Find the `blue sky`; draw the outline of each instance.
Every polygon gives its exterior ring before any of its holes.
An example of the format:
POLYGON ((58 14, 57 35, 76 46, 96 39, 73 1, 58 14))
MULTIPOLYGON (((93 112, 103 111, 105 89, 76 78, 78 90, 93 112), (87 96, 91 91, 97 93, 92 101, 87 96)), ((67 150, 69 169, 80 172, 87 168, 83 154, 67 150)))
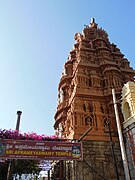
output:
POLYGON ((36 132, 39 134, 45 134, 49 135, 54 134, 53 128, 55 111, 57 106, 57 88, 64 64, 67 59, 68 55, 72 48, 74 43, 74 34, 77 32, 82 32, 84 25, 89 25, 91 17, 94 17, 99 26, 106 30, 109 36, 110 41, 116 44, 121 50, 121 51, 130 62, 132 67, 135 68, 135 50, 134 46, 135 38, 135 14, 134 10, 135 4, 134 0, 127 1, 119 0, 120 1, 114 0, 112 1, 106 0, 52 0, 0 0, 0 80, 1 84, 0 93, 0 128, 4 129, 15 129, 16 119, 16 111, 19 110, 23 111, 22 115, 20 127, 21 132, 36 132))

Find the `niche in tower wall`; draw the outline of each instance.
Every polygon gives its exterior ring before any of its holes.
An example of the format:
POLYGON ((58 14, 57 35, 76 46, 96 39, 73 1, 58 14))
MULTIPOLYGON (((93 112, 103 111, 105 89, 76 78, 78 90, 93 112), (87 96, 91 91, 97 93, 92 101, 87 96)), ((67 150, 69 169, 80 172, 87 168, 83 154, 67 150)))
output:
POLYGON ((92 111, 93 113, 93 107, 92 102, 90 102, 88 107, 89 109, 90 114, 92 111))
POLYGON ((85 125, 88 126, 92 126, 93 125, 93 121, 92 117, 88 116, 86 117, 85 118, 85 125))
POLYGON ((102 104, 100 104, 101 111, 104 115, 104 109, 102 104))

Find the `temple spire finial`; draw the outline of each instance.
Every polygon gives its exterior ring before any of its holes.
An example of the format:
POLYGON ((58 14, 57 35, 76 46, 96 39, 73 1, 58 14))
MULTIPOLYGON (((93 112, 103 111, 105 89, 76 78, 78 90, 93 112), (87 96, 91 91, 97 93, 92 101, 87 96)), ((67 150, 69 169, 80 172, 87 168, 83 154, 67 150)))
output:
POLYGON ((91 24, 94 23, 95 23, 95 19, 93 18, 91 18, 91 24))
POLYGON ((91 18, 91 20, 90 27, 97 28, 97 25, 99 25, 95 23, 95 19, 93 18, 91 18))

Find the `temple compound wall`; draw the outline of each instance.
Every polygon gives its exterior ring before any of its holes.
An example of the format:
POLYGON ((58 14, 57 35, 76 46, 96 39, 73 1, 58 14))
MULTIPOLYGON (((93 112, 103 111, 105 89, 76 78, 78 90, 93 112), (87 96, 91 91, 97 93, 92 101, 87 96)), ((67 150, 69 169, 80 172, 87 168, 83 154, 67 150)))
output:
POLYGON ((125 139, 125 143, 126 149, 127 157, 129 168, 131 179, 135 179, 135 82, 127 82, 124 86, 122 90, 122 111, 124 116, 123 127, 123 131, 125 139))

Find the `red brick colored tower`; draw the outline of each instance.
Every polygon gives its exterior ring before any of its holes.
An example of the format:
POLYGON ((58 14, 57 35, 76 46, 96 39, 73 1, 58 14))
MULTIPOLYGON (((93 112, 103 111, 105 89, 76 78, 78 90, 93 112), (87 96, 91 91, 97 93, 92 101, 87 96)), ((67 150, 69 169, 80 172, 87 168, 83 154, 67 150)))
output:
MULTIPOLYGON (((64 137, 71 139, 78 140, 85 131, 92 125, 92 129, 84 138, 84 156, 90 164, 93 162, 94 166, 99 168, 103 175, 104 170, 104 177, 108 178, 113 179, 114 174, 111 169, 112 164, 107 164, 108 161, 110 163, 111 154, 107 155, 110 151, 109 142, 108 128, 105 122, 109 119, 111 123, 110 123, 113 140, 117 144, 115 149, 119 149, 117 134, 117 129, 115 119, 112 97, 112 87, 114 87, 116 92, 116 97, 119 98, 121 97, 121 91, 124 84, 129 81, 133 81, 133 78, 135 74, 135 71, 130 67, 129 62, 120 51, 120 50, 115 44, 111 43, 108 38, 108 34, 101 28, 100 29, 93 18, 91 23, 83 29, 83 33, 76 33, 74 37, 75 41, 74 46, 72 50, 69 54, 67 61, 64 66, 64 71, 62 74, 58 88, 58 103, 57 110, 55 116, 55 122, 54 127, 57 132, 64 137), (107 168, 110 172, 105 172, 105 168, 107 168), (102 167, 101 169, 100 164, 102 167)), ((82 175, 74 175, 75 178, 80 177, 80 179, 89 180, 93 178, 95 179, 102 178, 97 175, 93 175, 92 172, 86 172, 86 167, 82 164, 75 166, 81 169, 82 175)), ((119 108, 121 122, 123 122, 122 114, 119 108)), ((120 156, 120 154, 116 152, 116 156, 120 156)), ((119 170, 119 174, 121 174, 122 170, 119 170)), ((120 167, 119 161, 118 166, 120 167)))

